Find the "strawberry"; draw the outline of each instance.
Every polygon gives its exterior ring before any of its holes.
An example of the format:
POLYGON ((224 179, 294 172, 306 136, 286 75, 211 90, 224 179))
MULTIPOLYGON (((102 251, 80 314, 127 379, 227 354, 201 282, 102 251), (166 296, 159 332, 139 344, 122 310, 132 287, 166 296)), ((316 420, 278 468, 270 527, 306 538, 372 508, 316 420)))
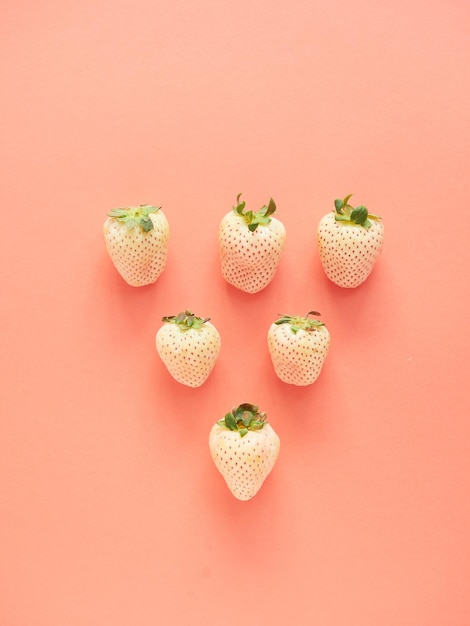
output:
POLYGON ((258 407, 252 404, 244 403, 235 408, 222 419, 213 425, 209 437, 209 447, 212 458, 217 468, 222 475, 233 495, 240 500, 247 500, 251 498, 258 492, 266 478, 273 468, 278 456, 280 447, 280 439, 271 426, 266 422, 266 412, 259 412, 258 407))
POLYGON ((120 274, 128 284, 136 287, 150 284, 155 282, 165 267, 168 253, 169 231, 169 225, 166 217, 159 207, 147 205, 141 205, 137 207, 130 207, 114 209, 109 212, 104 227, 105 244, 112 261, 120 274))
POLYGON ((304 317, 283 315, 268 328, 268 347, 275 372, 283 382, 299 386, 311 385, 318 378, 329 350, 330 340, 330 335, 324 323, 316 319, 312 319, 309 315, 321 315, 317 312, 311 311, 304 317))
POLYGON ((208 377, 214 366, 220 351, 221 343, 219 334, 215 326, 210 323, 208 318, 204 319, 196 316, 190 311, 186 310, 175 316, 162 317, 163 324, 159 329, 156 335, 156 348, 159 355, 169 372, 179 383, 191 387, 200 387, 208 377))
POLYGON ((382 248, 384 236, 383 225, 379 216, 370 214, 365 206, 360 205, 355 208, 348 204, 352 193, 343 199, 335 199, 335 210, 323 216, 319 223, 317 235, 321 263, 328 278, 337 285, 341 287, 354 288, 364 282, 370 274, 382 248))
POLYGON ((266 287, 272 280, 278 267, 285 244, 286 232, 284 225, 277 219, 271 216, 276 212, 276 206, 274 200, 270 199, 269 204, 258 211, 244 211, 246 202, 240 201, 241 193, 237 197, 237 205, 223 217, 219 229, 219 246, 223 277, 230 284, 248 293, 256 293, 266 287))

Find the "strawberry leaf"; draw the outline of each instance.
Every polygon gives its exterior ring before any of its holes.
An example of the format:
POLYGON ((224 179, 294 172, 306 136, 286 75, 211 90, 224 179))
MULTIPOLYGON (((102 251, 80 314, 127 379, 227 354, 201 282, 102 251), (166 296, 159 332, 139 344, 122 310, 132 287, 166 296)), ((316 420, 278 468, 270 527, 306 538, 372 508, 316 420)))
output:
MULTIPOLYGON (((366 207, 362 205, 360 205, 353 209, 350 215, 350 220, 356 224, 365 225, 366 221, 368 221, 368 211, 366 207)), ((370 221, 369 224, 370 226, 370 221)))
POLYGON ((341 222, 350 222, 350 216, 343 213, 339 214, 335 214, 335 220, 341 222))
POLYGON ((233 413, 227 413, 224 420, 225 424, 225 425, 229 430, 234 431, 238 430, 237 421, 236 423, 235 417, 231 414, 233 413))
POLYGON ((123 218, 127 217, 128 213, 129 212, 125 209, 121 208, 116 208, 111 210, 108 214, 108 216, 118 218, 123 218))
POLYGON ((145 204, 140 206, 140 209, 147 215, 151 213, 154 213, 160 210, 161 207, 154 206, 152 205, 145 204))
POLYGON ((273 199, 271 197, 269 201, 269 202, 264 215, 266 216, 264 217, 268 217, 276 212, 276 205, 273 199))
POLYGON ((250 425, 253 420, 253 414, 251 411, 247 410, 242 412, 241 419, 242 423, 247 427, 250 425))
POLYGON ((153 224, 152 220, 148 217, 146 218, 141 218, 140 223, 140 225, 145 232, 148 232, 153 229, 153 224))
POLYGON ((271 218, 258 214, 258 216, 257 221, 259 225, 267 225, 271 222, 271 218))
POLYGON ((335 199, 334 202, 335 208, 337 213, 340 214, 343 212, 343 207, 344 205, 343 200, 338 198, 339 199, 335 199))
POLYGON ((245 215, 244 214, 243 212, 246 204, 244 200, 240 202, 241 193, 240 192, 237 196, 236 201, 237 199, 237 205, 233 208, 234 212, 241 216, 245 215))
POLYGON ((237 410, 248 411, 252 412, 254 414, 258 413, 258 408, 257 406, 250 403, 242 403, 237 409, 237 410))

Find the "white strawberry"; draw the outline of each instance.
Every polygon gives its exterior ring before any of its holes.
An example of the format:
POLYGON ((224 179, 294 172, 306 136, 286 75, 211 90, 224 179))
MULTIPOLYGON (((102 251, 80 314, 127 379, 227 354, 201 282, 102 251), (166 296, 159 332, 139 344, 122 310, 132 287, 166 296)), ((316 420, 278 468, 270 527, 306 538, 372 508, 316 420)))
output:
POLYGON ((335 210, 327 214, 320 220, 317 233, 317 237, 321 263, 328 278, 338 286, 348 288, 355 288, 365 281, 371 272, 383 246, 384 234, 383 225, 379 216, 370 214, 365 206, 360 205, 355 208, 348 204, 352 193, 343 199, 335 199, 335 210))
POLYGON ((169 372, 179 383, 191 387, 199 387, 205 382, 213 369, 220 351, 221 343, 220 336, 214 325, 209 322, 209 318, 204 319, 196 316, 190 311, 186 310, 175 316, 162 317, 163 324, 156 333, 156 348, 159 355, 169 372))
POLYGON ((221 420, 214 424, 209 434, 209 447, 212 458, 217 468, 222 475, 233 495, 240 500, 249 500, 258 492, 266 478, 273 468, 278 457, 280 446, 280 439, 267 421, 265 412, 259 412, 258 407, 248 403, 244 403, 235 408, 221 420))
POLYGON ((299 386, 311 385, 318 378, 329 350, 330 340, 330 335, 324 323, 316 319, 312 319, 309 315, 321 315, 317 312, 311 311, 304 317, 283 315, 268 328, 268 347, 275 372, 283 382, 299 386))
POLYGON ((286 232, 284 225, 277 219, 271 216, 276 212, 275 202, 271 198, 268 206, 264 206, 258 211, 244 211, 245 202, 240 201, 241 193, 237 197, 237 204, 232 211, 224 216, 219 226, 219 244, 222 272, 224 279, 235 287, 248 293, 256 293, 266 287, 272 280, 278 267, 285 244, 286 232))
POLYGON ((142 205, 138 207, 130 207, 114 209, 110 211, 104 225, 104 237, 107 250, 117 270, 127 283, 133 286, 142 286, 152 284, 157 280, 164 268, 167 260, 169 239, 169 225, 167 219, 162 210, 158 207, 147 205, 142 205))

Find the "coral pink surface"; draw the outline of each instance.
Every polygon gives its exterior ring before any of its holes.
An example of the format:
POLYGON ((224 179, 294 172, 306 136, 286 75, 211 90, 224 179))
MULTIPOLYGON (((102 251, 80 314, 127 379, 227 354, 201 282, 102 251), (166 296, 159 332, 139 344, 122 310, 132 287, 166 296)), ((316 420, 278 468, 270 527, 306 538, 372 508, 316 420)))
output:
POLYGON ((267 626, 462 626, 469 623, 470 434, 468 380, 469 238, 470 8, 464 0, 379 3, 369 0, 320 2, 108 0, 16 2, 3 3, 0 27, 2 228, 1 241, 0 625, 5 626, 267 626), (257 210, 273 196, 287 231, 286 249, 274 281, 264 290, 249 296, 222 280, 217 245, 218 225, 241 191, 249 209, 257 210), (282 440, 279 460, 258 494, 248 502, 235 500, 209 457, 208 438, 211 425, 242 401, 258 404, 282 440), (363 204, 383 218, 386 245, 370 279, 356 290, 336 288, 324 275, 316 246, 317 221, 349 192, 353 205, 363 204), (133 289, 122 281, 106 253, 101 227, 110 208, 147 203, 162 206, 172 229, 167 267, 154 286, 133 289), (185 388, 171 378, 155 351, 155 336, 163 317, 188 308, 216 325, 223 341, 220 357, 208 381, 198 389, 185 388), (278 314, 301 315, 317 309, 331 334, 330 353, 317 382, 298 389, 276 379, 267 350, 267 329, 278 314))

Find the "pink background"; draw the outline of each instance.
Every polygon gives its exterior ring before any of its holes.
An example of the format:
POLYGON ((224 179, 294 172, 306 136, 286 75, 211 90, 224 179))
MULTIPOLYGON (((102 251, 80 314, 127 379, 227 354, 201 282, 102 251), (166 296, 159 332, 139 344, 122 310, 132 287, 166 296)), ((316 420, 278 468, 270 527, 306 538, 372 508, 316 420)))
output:
POLYGON ((465 0, 331 1, 101 0, 28 2, 19 0, 1 5, 1 244, 0 625, 5 626, 297 625, 302 626, 461 626, 470 623, 469 574, 470 409, 468 387, 469 236, 470 8, 465 0), (240 192, 254 210, 273 197, 288 233, 285 255, 273 284, 252 297, 230 287, 221 279, 217 246, 217 226, 240 192), (248 503, 234 500, 210 459, 207 442, 210 426, 235 404, 247 401, 260 404, 283 441, 278 462, 259 494, 248 503), (315 242, 317 220, 333 207, 333 198, 346 195, 383 216, 386 233, 385 249, 369 281, 354 292, 330 285, 321 269, 315 242), (102 225, 110 208, 141 203, 161 204, 172 227, 168 268, 152 288, 129 288, 114 270, 104 248, 102 225), (212 318, 222 337, 222 354, 208 382, 196 391, 173 382, 157 356, 153 341, 162 317, 186 308, 212 318), (266 348, 266 329, 278 313, 300 314, 319 309, 332 337, 331 353, 319 379, 311 388, 292 388, 275 379, 266 348))

